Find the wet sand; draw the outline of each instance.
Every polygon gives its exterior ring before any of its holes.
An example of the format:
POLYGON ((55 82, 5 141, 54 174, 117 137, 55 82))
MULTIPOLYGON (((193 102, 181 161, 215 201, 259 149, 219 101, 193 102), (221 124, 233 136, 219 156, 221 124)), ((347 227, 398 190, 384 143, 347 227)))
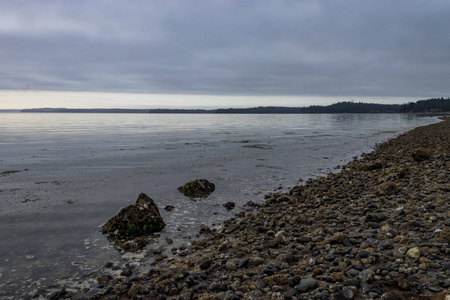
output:
POLYGON ((131 265, 120 267, 107 265, 97 272, 90 274, 83 288, 54 286, 52 291, 47 291, 47 297, 56 299, 310 299, 448 299, 450 283, 450 117, 439 123, 417 128, 377 146, 374 151, 343 166, 341 172, 309 180, 302 185, 292 188, 289 192, 266 195, 263 204, 247 203, 246 210, 224 224, 223 229, 202 229, 202 239, 192 242, 188 248, 172 249, 173 255, 167 255, 162 252, 144 269, 131 265))

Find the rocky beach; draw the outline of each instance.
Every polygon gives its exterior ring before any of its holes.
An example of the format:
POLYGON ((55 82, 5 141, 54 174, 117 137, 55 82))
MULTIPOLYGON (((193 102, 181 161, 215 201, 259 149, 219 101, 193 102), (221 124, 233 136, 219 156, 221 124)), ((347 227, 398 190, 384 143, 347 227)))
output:
POLYGON ((282 193, 275 192, 265 196, 265 200, 260 203, 249 202, 234 218, 227 221, 220 230, 207 228, 201 229, 199 240, 192 240, 188 247, 170 249, 172 254, 162 251, 142 269, 131 264, 118 268, 110 263, 90 276, 94 285, 80 289, 68 287, 54 291, 46 296, 55 299, 261 299, 449 299, 450 283, 450 118, 445 117, 442 122, 414 129, 376 146, 374 151, 341 167, 341 172, 309 180, 282 193))

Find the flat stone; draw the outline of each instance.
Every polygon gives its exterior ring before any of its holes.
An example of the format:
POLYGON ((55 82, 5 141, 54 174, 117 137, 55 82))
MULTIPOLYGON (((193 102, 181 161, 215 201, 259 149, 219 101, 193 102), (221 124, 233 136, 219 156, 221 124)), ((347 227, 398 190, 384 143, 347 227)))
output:
POLYGON ((234 270, 236 269, 236 265, 234 261, 228 260, 230 261, 227 261, 226 265, 226 269, 229 270, 234 270))
POLYGON ((367 222, 368 226, 374 229, 380 228, 381 226, 379 223, 375 222, 368 222, 368 224, 367 222))
POLYGON ((249 262, 249 258, 244 258, 240 260, 238 266, 240 267, 238 268, 242 268, 246 266, 247 266, 248 262, 249 262))
POLYGON ((381 247, 384 249, 392 249, 395 247, 392 245, 393 244, 387 241, 382 241, 381 243, 381 247))
POLYGON ((350 286, 359 287, 360 285, 360 280, 358 279, 348 279, 343 282, 344 286, 350 286))
POLYGON ((286 300, 290 300, 292 297, 296 295, 298 291, 294 288, 292 288, 288 290, 284 295, 284 296, 286 300))
POLYGON ((307 278, 309 279, 301 279, 300 284, 295 287, 299 292, 305 292, 316 287, 317 286, 317 282, 316 279, 312 278, 307 278))
POLYGON ((368 256, 369 254, 370 253, 366 250, 363 249, 358 251, 358 255, 362 258, 364 258, 368 256))
POLYGON ((209 285, 207 284, 198 284, 191 287, 191 289, 195 292, 200 290, 207 289, 209 285))

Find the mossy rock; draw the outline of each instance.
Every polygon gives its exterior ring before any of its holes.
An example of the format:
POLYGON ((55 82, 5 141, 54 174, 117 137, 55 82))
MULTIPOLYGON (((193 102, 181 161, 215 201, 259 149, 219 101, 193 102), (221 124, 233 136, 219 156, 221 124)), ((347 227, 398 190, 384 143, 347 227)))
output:
POLYGON ((189 182, 184 185, 185 186, 179 186, 177 190, 184 194, 186 196, 190 198, 205 198, 209 196, 215 189, 215 185, 207 180, 205 179, 198 179, 189 182))
POLYGON ((395 194, 399 192, 399 188, 398 187, 395 183, 391 182, 383 182, 385 183, 381 183, 378 187, 378 194, 383 195, 391 195, 395 194))
POLYGON ((446 227, 448 226, 444 227, 442 231, 438 233, 438 241, 444 243, 450 243, 450 227, 446 227))
POLYGON ((135 204, 124 207, 121 211, 102 226, 102 233, 109 234, 113 238, 125 240, 131 240, 137 237, 148 236, 152 235, 153 233, 161 231, 165 226, 165 224, 154 201, 144 193, 141 193, 138 198, 135 204))
POLYGON ((422 161, 430 159, 432 155, 432 151, 429 149, 424 148, 420 147, 413 150, 412 154, 411 154, 414 160, 417 161, 422 161))

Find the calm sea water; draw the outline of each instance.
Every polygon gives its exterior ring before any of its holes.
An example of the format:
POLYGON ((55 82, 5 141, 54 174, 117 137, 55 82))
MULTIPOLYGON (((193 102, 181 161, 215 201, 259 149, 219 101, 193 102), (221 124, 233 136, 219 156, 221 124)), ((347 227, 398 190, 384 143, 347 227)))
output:
POLYGON ((117 251, 99 231, 99 227, 123 207, 135 202, 138 194, 144 192, 155 200, 167 225, 160 238, 151 245, 149 249, 186 244, 194 237, 202 225, 219 226, 222 221, 232 216, 248 201, 263 201, 263 195, 277 188, 286 189, 299 183, 299 179, 305 179, 332 171, 334 166, 348 162, 353 156, 370 151, 375 144, 414 127, 434 123, 438 119, 403 115, 223 115, 137 114, 47 114, 3 113, 0 117, 0 255, 0 296, 13 299, 35 294, 38 289, 57 280, 63 280, 76 273, 84 274, 97 269, 108 261, 120 264, 130 258, 117 251), (216 191, 207 199, 194 202, 177 192, 177 187, 195 178, 205 178, 216 184, 216 191), (222 205, 229 201, 235 201, 237 209, 228 213, 222 205), (169 204, 177 207, 171 213, 162 208, 169 204), (167 246, 167 239, 173 239, 175 244, 167 246))

